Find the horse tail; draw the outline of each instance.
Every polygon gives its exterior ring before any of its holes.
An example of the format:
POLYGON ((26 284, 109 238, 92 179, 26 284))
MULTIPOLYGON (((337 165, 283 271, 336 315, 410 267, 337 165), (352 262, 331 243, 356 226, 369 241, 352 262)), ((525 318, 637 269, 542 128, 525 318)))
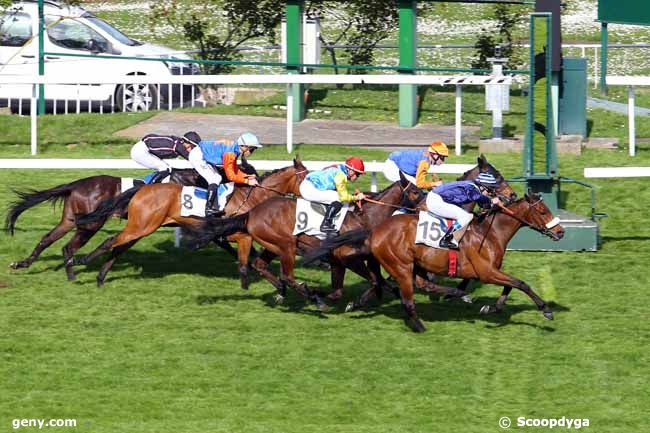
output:
POLYGON ((16 222, 19 216, 28 209, 36 205, 46 201, 50 201, 55 205, 57 201, 61 200, 69 196, 76 185, 74 185, 77 181, 71 183, 60 185, 50 189, 41 191, 35 190, 21 191, 13 190, 14 193, 18 195, 19 200, 11 204, 5 220, 5 228, 13 237, 16 222))
POLYGON ((144 184, 132 187, 119 195, 102 201, 95 210, 87 214, 76 215, 76 224, 81 225, 86 225, 96 223, 104 220, 110 216, 115 215, 125 216, 130 202, 133 197, 144 184))
POLYGON ((197 249, 207 244, 216 239, 224 238, 236 233, 246 233, 247 229, 248 213, 242 214, 227 218, 210 217, 206 217, 204 221, 198 225, 187 225, 182 228, 188 234, 191 239, 188 245, 192 249, 197 249))
POLYGON ((321 260, 325 258, 334 250, 344 245, 348 245, 361 244, 369 237, 370 231, 366 229, 358 229, 354 230, 351 230, 334 237, 325 239, 319 246, 311 250, 304 255, 303 256, 303 264, 307 265, 318 260, 321 260))

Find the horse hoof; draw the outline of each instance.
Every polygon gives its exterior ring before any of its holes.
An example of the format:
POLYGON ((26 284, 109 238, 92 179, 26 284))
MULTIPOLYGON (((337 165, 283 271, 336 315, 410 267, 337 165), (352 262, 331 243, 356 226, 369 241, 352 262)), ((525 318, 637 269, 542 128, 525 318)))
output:
POLYGON ((346 305, 345 312, 346 313, 354 311, 355 307, 354 302, 350 302, 346 305))
POLYGON ((76 280, 76 275, 74 273, 70 272, 68 272, 67 275, 67 280, 71 282, 76 280))
POLYGON ((10 263, 9 267, 14 270, 19 269, 19 263, 17 262, 13 262, 11 263, 10 263))
POLYGON ((274 296, 274 300, 276 304, 281 305, 283 304, 285 297, 279 294, 277 294, 274 296))
POLYGON ((473 299, 469 295, 465 295, 461 297, 461 300, 466 303, 471 304, 473 303, 473 299))
POLYGON ((485 305, 482 307, 481 308, 479 313, 485 315, 486 315, 491 313, 491 309, 489 305, 485 305))
POLYGON ((327 294, 327 299, 334 301, 335 301, 339 300, 342 296, 342 291, 340 290, 336 290, 328 295, 327 294))
POLYGON ((409 320, 409 326, 412 330, 413 332, 418 333, 422 333, 426 331, 426 329, 422 322, 418 319, 414 320, 409 320))
POLYGON ((554 318, 553 312, 551 311, 545 311, 544 310, 543 315, 547 320, 553 320, 554 318))

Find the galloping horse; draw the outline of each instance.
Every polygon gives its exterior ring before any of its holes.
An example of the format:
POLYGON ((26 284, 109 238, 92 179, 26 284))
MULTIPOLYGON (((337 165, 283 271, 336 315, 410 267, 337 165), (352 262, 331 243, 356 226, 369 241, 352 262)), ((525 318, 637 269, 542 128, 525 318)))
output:
MULTIPOLYGON (((48 201, 53 202, 63 199, 63 210, 60 222, 42 238, 33 251, 26 259, 11 263, 10 268, 15 269, 27 268, 35 261, 44 250, 71 230, 76 229, 75 234, 63 248, 64 263, 68 279, 73 281, 75 277, 71 262, 74 253, 89 241, 92 237, 104 224, 109 215, 91 224, 83 225, 77 225, 75 214, 87 214, 96 210, 102 202, 120 196, 122 178, 105 175, 98 175, 89 177, 41 191, 15 191, 20 200, 11 205, 5 220, 5 230, 13 235, 17 219, 26 210, 38 204, 48 201)), ((173 170, 169 182, 185 185, 200 185, 205 182, 194 169, 173 170)), ((128 194, 134 193, 138 187, 134 187, 128 194)), ((115 214, 119 215, 121 210, 117 208, 115 214)))
MULTIPOLYGON (((130 200, 127 211, 128 217, 126 227, 118 234, 109 238, 94 251, 79 259, 74 260, 73 265, 86 264, 106 251, 112 250, 110 258, 104 263, 97 278, 98 285, 102 286, 108 272, 117 258, 135 244, 139 239, 152 233, 163 225, 176 224, 187 227, 197 226, 203 222, 202 218, 181 216, 181 197, 182 186, 170 184, 152 184, 141 187, 130 200)), ((308 172, 297 157, 292 166, 276 170, 259 178, 260 185, 256 187, 243 186, 236 187, 225 208, 226 215, 231 215, 246 211, 272 197, 287 193, 297 195, 299 191, 299 185, 308 172)), ((238 243, 238 253, 240 261, 247 263, 252 244, 252 238, 244 233, 227 239, 238 243)), ((79 224, 92 223, 95 219, 100 220, 114 211, 110 209, 106 209, 101 213, 79 217, 79 224)))
MULTIPOLYGON (((304 285, 300 285, 295 281, 294 274, 295 256, 317 248, 321 241, 316 237, 303 234, 293 235, 293 230, 295 223, 296 201, 278 197, 269 200, 251 209, 248 213, 214 222, 207 220, 204 224, 193 227, 198 244, 204 243, 215 237, 226 236, 242 232, 250 234, 265 250, 252 264, 257 270, 265 269, 276 256, 280 256, 281 268, 280 284, 276 286, 282 296, 287 284, 299 292, 320 302, 304 285)), ((362 213, 357 209, 347 213, 341 229, 341 233, 361 228, 370 229, 390 217, 403 198, 405 192, 417 191, 419 200, 424 194, 403 178, 376 195, 371 195, 373 201, 364 204, 362 213)), ((346 268, 369 280, 375 289, 380 289, 383 281, 376 262, 370 258, 366 267, 365 258, 360 258, 358 250, 353 247, 338 249, 328 258, 331 266, 331 280, 334 291, 329 297, 335 299, 341 296, 346 268)), ((471 180, 477 177, 480 172, 489 171, 502 181, 502 175, 481 155, 475 168, 465 173, 463 179, 471 180)), ((504 194, 514 194, 511 188, 504 186, 504 194)), ((369 290, 362 297, 362 304, 371 291, 369 290)), ((382 292, 374 290, 378 295, 382 292)))
MULTIPOLYGON (((505 286, 495 306, 483 306, 481 313, 493 313, 501 310, 512 288, 515 287, 527 294, 542 312, 545 318, 552 319, 553 313, 547 304, 524 282, 505 273, 500 270, 508 242, 522 226, 527 226, 555 240, 562 239, 564 230, 540 197, 529 192, 526 196, 491 212, 485 218, 473 220, 461 241, 457 259, 457 276, 466 279, 477 279, 485 283, 505 286)), ((345 243, 363 242, 373 255, 393 278, 399 283, 402 303, 406 313, 406 323, 416 332, 422 332, 426 329, 417 315, 413 298, 413 275, 416 267, 420 267, 426 271, 439 275, 444 275, 448 272, 449 260, 448 251, 415 243, 418 215, 400 215, 386 221, 375 228, 372 232, 358 231, 347 236, 345 243)))

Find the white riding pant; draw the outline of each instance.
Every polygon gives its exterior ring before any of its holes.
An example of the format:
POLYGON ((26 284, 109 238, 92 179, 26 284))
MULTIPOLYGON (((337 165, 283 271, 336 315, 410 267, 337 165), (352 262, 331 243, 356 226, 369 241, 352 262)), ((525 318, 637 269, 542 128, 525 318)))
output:
POLYGON ((306 200, 323 203, 326 204, 330 204, 336 201, 340 201, 339 196, 337 191, 333 190, 321 190, 317 189, 315 185, 310 181, 308 179, 304 179, 299 186, 299 190, 302 198, 306 200))
POLYGON ((467 226, 473 218, 473 214, 467 212, 459 206, 445 202, 440 195, 432 191, 427 194, 426 203, 428 210, 434 214, 444 218, 456 220, 459 226, 458 229, 467 226))
POLYGON ((205 161, 203 155, 201 148, 197 146, 190 151, 188 159, 193 168, 210 184, 220 184, 222 181, 222 177, 215 168, 205 161))
POLYGON ((146 145, 142 140, 134 144, 131 150, 131 157, 134 161, 143 166, 152 169, 159 171, 171 171, 171 167, 165 161, 150 153, 146 145))
MULTIPOLYGON (((393 160, 387 159, 384 164, 383 173, 386 178, 387 179, 392 182, 400 181, 400 171, 401 171, 397 165, 393 160)), ((416 180, 414 176, 409 175, 402 171, 403 176, 407 179, 413 184, 416 185, 416 180)))

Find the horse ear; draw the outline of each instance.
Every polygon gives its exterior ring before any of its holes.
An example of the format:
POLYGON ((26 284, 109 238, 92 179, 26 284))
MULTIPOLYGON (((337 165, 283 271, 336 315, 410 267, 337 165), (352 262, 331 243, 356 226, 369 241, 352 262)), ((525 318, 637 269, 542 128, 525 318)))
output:
POLYGON ((303 166, 303 164, 300 158, 299 154, 296 154, 296 155, 293 160, 294 166, 295 167, 297 168, 303 166))
POLYGON ((483 155, 485 154, 481 154, 477 159, 477 162, 480 168, 485 168, 488 164, 487 158, 483 155))
POLYGON ((404 186, 408 185, 408 180, 403 174, 401 170, 399 172, 400 181, 400 185, 404 186))

